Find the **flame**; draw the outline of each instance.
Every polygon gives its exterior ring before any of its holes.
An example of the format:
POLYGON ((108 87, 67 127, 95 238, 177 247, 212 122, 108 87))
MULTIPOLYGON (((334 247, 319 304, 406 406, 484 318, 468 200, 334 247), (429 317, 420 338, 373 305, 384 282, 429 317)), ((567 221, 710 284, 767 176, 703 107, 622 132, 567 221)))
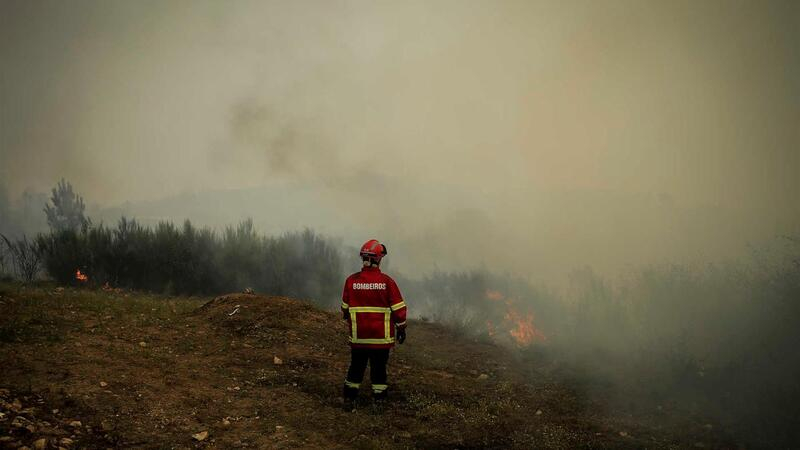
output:
POLYGON ((520 347, 525 347, 530 345, 536 341, 546 341, 546 336, 534 326, 534 321, 535 317, 532 311, 524 314, 520 313, 515 306, 513 298, 506 297, 502 292, 495 290, 487 290, 485 294, 487 300, 494 302, 502 302, 505 306, 502 323, 500 327, 490 320, 487 320, 487 332, 490 337, 496 337, 498 332, 498 328, 507 331, 516 344, 520 347))
POLYGON ((533 323, 534 319, 534 314, 530 312, 523 316, 514 309, 510 308, 505 315, 505 319, 512 324, 512 328, 509 330, 509 334, 513 337, 519 346, 527 346, 531 344, 536 340, 546 341, 546 336, 540 331, 536 329, 533 323))
POLYGON ((501 292, 493 290, 487 290, 486 293, 486 298, 493 301, 499 301, 504 299, 504 295, 501 292))
POLYGON ((87 282, 88 280, 88 276, 84 274, 78 269, 75 276, 76 280, 80 282, 87 282))

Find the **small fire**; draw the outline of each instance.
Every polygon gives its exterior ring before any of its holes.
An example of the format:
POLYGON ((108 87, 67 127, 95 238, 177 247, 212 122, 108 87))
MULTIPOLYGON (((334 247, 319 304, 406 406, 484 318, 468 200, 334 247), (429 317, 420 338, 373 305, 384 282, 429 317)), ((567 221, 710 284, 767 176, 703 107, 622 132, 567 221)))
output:
POLYGON ((533 323, 534 319, 534 313, 528 313, 523 316, 513 309, 509 309, 504 318, 514 326, 509 331, 509 333, 519 346, 527 346, 531 344, 536 340, 546 341, 546 336, 540 331, 535 328, 533 323))
POLYGON ((493 301, 499 301, 504 299, 504 295, 501 292, 492 290, 487 290, 486 293, 486 298, 493 301))
MULTIPOLYGON (((525 347, 530 345, 535 341, 546 341, 546 336, 534 326, 534 316, 533 312, 528 312, 524 314, 520 313, 515 306, 513 299, 507 297, 499 291, 491 290, 486 290, 486 298, 493 302, 498 302, 502 301, 505 305, 505 311, 502 322, 501 329, 505 329, 519 347, 525 347)), ((490 337, 496 337, 498 330, 498 326, 490 320, 487 320, 487 332, 490 337)))
POLYGON ((78 269, 75 276, 76 280, 80 282, 87 282, 88 280, 88 276, 84 274, 78 269))

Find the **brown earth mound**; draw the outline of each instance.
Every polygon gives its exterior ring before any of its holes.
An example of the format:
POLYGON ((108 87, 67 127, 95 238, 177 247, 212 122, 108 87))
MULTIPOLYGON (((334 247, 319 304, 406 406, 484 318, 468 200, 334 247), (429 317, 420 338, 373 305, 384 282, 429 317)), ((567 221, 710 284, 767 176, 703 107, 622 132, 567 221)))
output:
POLYGON ((66 288, 30 288, 0 284, 0 368, 0 447, 42 446, 49 448, 401 448, 670 448, 690 446, 702 438, 708 447, 717 447, 709 430, 660 430, 629 417, 609 416, 538 365, 491 343, 474 341, 434 324, 410 320, 408 342, 393 349, 389 364, 390 395, 386 405, 373 405, 365 385, 356 413, 342 411, 340 396, 349 357, 346 324, 336 312, 324 312, 305 302, 285 298, 243 294, 226 295, 212 300, 161 297, 138 293, 66 288))

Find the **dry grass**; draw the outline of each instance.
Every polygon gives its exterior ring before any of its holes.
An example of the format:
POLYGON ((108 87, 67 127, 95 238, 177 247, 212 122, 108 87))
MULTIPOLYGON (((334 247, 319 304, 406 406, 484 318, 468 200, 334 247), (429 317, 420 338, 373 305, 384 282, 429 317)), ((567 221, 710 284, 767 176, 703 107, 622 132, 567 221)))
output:
POLYGON ((540 368, 545 362, 525 360, 489 343, 471 341, 435 324, 411 322, 408 343, 395 349, 390 360, 391 397, 384 406, 373 405, 366 393, 354 414, 341 411, 340 389, 349 356, 345 327, 336 314, 320 311, 309 304, 287 298, 237 294, 211 299, 168 297, 129 292, 0 284, 0 364, 4 368, 0 386, 14 395, 42 399, 31 414, 52 424, 49 429, 26 433, 0 420, 0 436, 8 435, 29 446, 38 437, 52 438, 61 430, 73 435, 77 446, 157 448, 559 448, 679 448, 703 440, 708 447, 722 446, 718 437, 706 431, 674 433, 636 422, 635 418, 610 417, 592 407, 582 395, 540 368), (68 421, 79 420, 90 428, 79 435, 69 430, 68 421), (200 443, 192 439, 192 434, 208 430, 209 437, 200 443), (230 317, 237 304, 240 310, 230 317))

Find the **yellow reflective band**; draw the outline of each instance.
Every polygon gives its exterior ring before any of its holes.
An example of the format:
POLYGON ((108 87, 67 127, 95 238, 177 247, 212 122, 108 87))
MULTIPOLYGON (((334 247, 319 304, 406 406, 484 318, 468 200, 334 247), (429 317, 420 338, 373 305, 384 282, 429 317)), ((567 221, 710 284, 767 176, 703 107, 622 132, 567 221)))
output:
POLYGON ((360 383, 356 383, 345 380, 345 386, 349 388, 354 388, 358 389, 360 387, 360 383))
POLYGON ((392 311, 396 311, 405 307, 407 307, 406 306, 405 302, 401 300, 399 303, 390 306, 392 311))
POLYGON ((348 303, 342 302, 342 304, 341 308, 344 309, 348 309, 349 307, 348 303))
POLYGON ((349 309, 350 314, 351 328, 351 342, 353 342, 357 337, 357 329, 356 310, 355 312, 353 307, 349 309))
POLYGON ((392 339, 390 335, 390 313, 386 313, 384 316, 384 337, 387 338, 392 339))
POLYGON ((373 392, 378 393, 380 393, 384 391, 388 388, 388 385, 384 384, 373 384, 372 387, 373 392))
POLYGON ((351 338, 350 341, 351 343, 360 344, 388 344, 396 342, 393 337, 389 338, 362 338, 364 339, 351 338))
POLYGON ((359 307, 349 307, 350 311, 359 312, 384 313, 390 312, 390 308, 384 307, 357 306, 359 307))

